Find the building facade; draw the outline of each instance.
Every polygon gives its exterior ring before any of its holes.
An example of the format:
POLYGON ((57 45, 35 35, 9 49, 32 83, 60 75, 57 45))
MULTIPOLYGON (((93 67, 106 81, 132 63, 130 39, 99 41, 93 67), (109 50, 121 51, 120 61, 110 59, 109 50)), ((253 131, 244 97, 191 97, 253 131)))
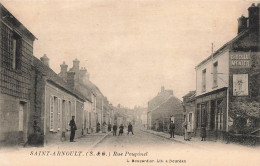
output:
POLYGON ((8 145, 9 143, 14 144, 24 143, 27 141, 28 135, 30 128, 29 117, 31 110, 34 106, 30 102, 30 73, 33 54, 33 44, 36 37, 21 23, 0 3, 0 72, 0 123, 1 127, 0 130, 0 144, 8 145))
MULTIPOLYGON (((55 143, 56 142, 69 140, 70 134, 70 128, 69 123, 73 116, 75 116, 75 120, 77 127, 76 135, 75 136, 76 138, 82 135, 84 120, 84 104, 86 100, 82 95, 73 89, 72 89, 70 85, 59 77, 54 71, 49 68, 49 60, 45 54, 40 60, 34 57, 33 60, 33 67, 31 71, 32 80, 31 81, 32 88, 31 95, 31 103, 35 104, 35 109, 30 115, 31 122, 38 124, 38 130, 43 136, 43 144, 55 143)), ((31 131, 31 134, 35 134, 35 131, 31 131)), ((36 140, 30 140, 34 142, 36 140)), ((69 73, 73 75, 75 74, 69 73)))
POLYGON ((252 6, 248 8, 249 14, 248 18, 243 16, 238 19, 238 33, 236 37, 227 43, 206 59, 196 66, 196 74, 197 78, 196 89, 196 130, 199 132, 201 124, 205 124, 207 129, 207 134, 209 138, 216 140, 221 140, 225 138, 225 134, 232 132, 246 132, 241 130, 248 128, 248 132, 252 129, 259 127, 259 106, 260 76, 259 71, 260 65, 259 46, 260 38, 259 34, 260 30, 259 23, 260 25, 260 5, 253 4, 252 6))
POLYGON ((184 120, 183 117, 183 108, 181 100, 180 100, 173 95, 173 91, 171 90, 165 90, 163 86, 157 96, 148 102, 148 112, 147 116, 149 116, 150 124, 148 124, 148 127, 153 130, 160 131, 168 131, 171 120, 175 123, 175 130, 176 134, 181 135, 183 134, 183 131, 182 124, 184 120))

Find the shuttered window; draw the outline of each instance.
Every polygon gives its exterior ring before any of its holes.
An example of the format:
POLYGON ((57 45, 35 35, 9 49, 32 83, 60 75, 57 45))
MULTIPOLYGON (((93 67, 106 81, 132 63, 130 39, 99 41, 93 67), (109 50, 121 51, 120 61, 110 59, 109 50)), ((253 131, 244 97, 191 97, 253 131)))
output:
POLYGON ((50 98, 50 131, 54 131, 54 98, 52 95, 50 98))

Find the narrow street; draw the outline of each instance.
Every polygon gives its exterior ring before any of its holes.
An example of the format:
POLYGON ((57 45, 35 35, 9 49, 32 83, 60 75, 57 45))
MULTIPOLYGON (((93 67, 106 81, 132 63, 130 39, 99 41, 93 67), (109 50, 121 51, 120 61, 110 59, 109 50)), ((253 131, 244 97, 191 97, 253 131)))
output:
POLYGON ((168 139, 157 136, 143 131, 140 128, 136 127, 134 129, 134 135, 131 134, 133 133, 129 133, 129 135, 127 135, 127 129, 125 129, 123 135, 121 136, 118 135, 118 130, 117 132, 117 136, 113 136, 113 135, 112 131, 105 139, 95 146, 97 148, 103 147, 112 148, 127 148, 139 146, 146 147, 144 146, 154 145, 162 147, 163 146, 167 146, 175 144, 179 144, 173 140, 168 139))

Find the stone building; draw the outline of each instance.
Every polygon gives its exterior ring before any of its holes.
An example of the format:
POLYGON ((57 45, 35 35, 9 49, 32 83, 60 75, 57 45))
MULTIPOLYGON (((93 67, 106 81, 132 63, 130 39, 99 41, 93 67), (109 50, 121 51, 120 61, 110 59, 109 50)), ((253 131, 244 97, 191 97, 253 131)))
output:
POLYGON ((224 138, 226 133, 235 132, 247 133, 260 126, 259 125, 260 81, 260 54, 259 49, 260 43, 260 4, 256 5, 254 4, 247 9, 249 13, 248 18, 241 16, 238 20, 238 32, 237 36, 225 44, 206 59, 196 66, 197 83, 196 84, 196 116, 195 114, 196 123, 195 127, 198 133, 202 123, 206 124, 208 138, 220 140, 224 138))
POLYGON ((173 95, 173 91, 171 90, 165 90, 163 86, 160 93, 159 91, 158 95, 148 102, 148 115, 147 113, 148 119, 148 129, 150 129, 160 131, 168 131, 170 121, 174 121, 175 125, 175 130, 176 134, 181 135, 183 134, 182 124, 183 122, 183 108, 181 100, 180 100, 173 95))
POLYGON ((77 58, 73 61, 73 65, 72 67, 68 72, 68 66, 64 61, 60 66, 61 69, 59 74, 58 75, 65 81, 75 90, 79 92, 84 96, 86 100, 84 103, 84 112, 82 115, 83 122, 82 124, 83 128, 82 132, 83 134, 92 133, 94 130, 96 126, 96 98, 90 87, 85 83, 89 78, 89 74, 85 68, 80 68, 80 62, 77 58))
POLYGON ((149 101, 148 102, 147 120, 147 128, 150 129, 152 128, 152 111, 157 107, 167 100, 167 99, 173 95, 173 91, 171 90, 165 90, 165 88, 163 87, 161 87, 161 92, 158 93, 154 98, 149 101))
POLYGON ((30 73, 32 61, 33 53, 33 44, 36 37, 18 20, 0 3, 0 73, 0 139, 0 143, 5 145, 10 143, 13 144, 25 143, 27 141, 29 130, 31 130, 30 118, 30 112, 34 109, 34 105, 30 104, 30 93, 31 89, 30 87, 31 83, 30 80, 31 76, 30 73))
POLYGON ((60 66, 61 66, 61 70, 59 74, 59 76, 65 80, 69 77, 69 73, 71 73, 72 72, 76 74, 73 76, 74 80, 73 85, 74 89, 81 92, 82 93, 84 97, 88 99, 88 102, 85 103, 84 126, 84 133, 98 132, 97 131, 97 123, 102 124, 105 122, 107 124, 112 122, 112 112, 113 108, 107 99, 102 93, 97 86, 90 81, 90 75, 86 69, 87 68, 81 68, 80 70, 80 62, 77 58, 73 61, 73 65, 71 69, 67 72, 68 65, 66 65, 64 61, 60 66))
MULTIPOLYGON (((69 123, 73 116, 75 116, 75 120, 77 127, 77 129, 75 137, 77 138, 83 134, 84 114, 84 104, 87 100, 83 95, 74 89, 71 85, 74 81, 73 77, 69 77, 75 73, 68 73, 68 79, 66 82, 57 75, 49 66, 49 59, 45 54, 40 60, 34 57, 33 58, 33 65, 31 73, 32 80, 30 81, 31 85, 31 104, 35 106, 34 111, 31 111, 30 116, 31 122, 37 122, 39 130, 43 134, 44 140, 44 144, 52 143, 67 140, 69 140, 70 132, 70 128, 69 123)), ((33 133, 33 131, 30 132, 33 133)))

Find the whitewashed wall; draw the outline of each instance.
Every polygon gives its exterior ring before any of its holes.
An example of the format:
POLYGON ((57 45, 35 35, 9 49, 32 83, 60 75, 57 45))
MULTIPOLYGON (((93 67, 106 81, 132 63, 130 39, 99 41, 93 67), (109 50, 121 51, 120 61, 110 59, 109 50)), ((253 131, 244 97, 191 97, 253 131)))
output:
POLYGON ((198 96, 215 90, 220 89, 224 87, 228 87, 229 77, 228 78, 229 68, 229 49, 227 49, 220 53, 212 59, 211 57, 207 62, 196 68, 196 95, 198 96), (218 62, 218 68, 217 81, 218 85, 217 87, 213 87, 213 64, 216 62, 218 62), (205 68, 206 70, 206 91, 204 92, 202 92, 202 72, 205 68))

